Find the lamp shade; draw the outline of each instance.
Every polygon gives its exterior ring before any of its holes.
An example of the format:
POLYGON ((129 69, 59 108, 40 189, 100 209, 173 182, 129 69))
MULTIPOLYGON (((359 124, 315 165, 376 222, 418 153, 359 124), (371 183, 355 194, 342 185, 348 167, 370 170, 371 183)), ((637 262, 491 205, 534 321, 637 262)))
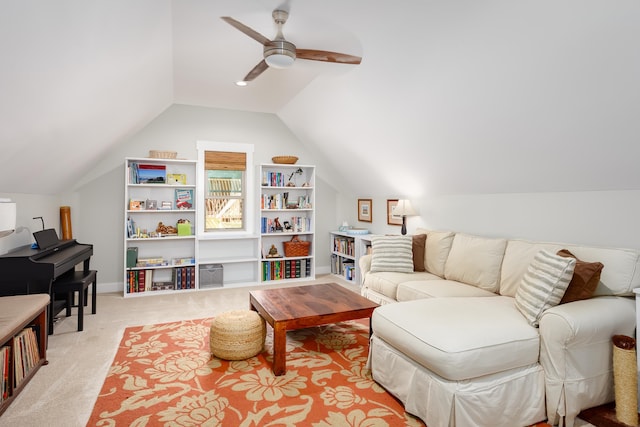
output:
POLYGON ((412 206, 410 201, 406 199, 400 199, 397 204, 393 211, 393 214, 399 216, 413 216, 418 214, 412 206))
POLYGON ((0 237, 6 236, 14 232, 16 224, 16 203, 12 203, 7 201, 0 201, 0 237))

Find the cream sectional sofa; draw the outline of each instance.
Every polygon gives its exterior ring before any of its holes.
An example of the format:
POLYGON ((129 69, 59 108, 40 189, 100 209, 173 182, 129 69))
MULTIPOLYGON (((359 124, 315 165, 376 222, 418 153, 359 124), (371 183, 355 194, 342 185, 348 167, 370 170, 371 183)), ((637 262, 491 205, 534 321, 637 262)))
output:
POLYGON ((420 417, 429 427, 448 426, 525 426, 547 419, 548 423, 572 426, 580 410, 613 401, 612 350, 611 337, 616 334, 634 336, 636 327, 635 308, 631 290, 640 286, 640 252, 634 250, 592 247, 579 245, 490 238, 452 232, 417 230, 416 234, 427 234, 424 256, 425 272, 370 271, 374 254, 361 257, 359 265, 363 276, 362 295, 382 305, 373 312, 369 364, 374 379, 403 403, 407 411, 420 417), (592 298, 554 306, 541 313, 538 327, 528 322, 516 305, 516 293, 533 259, 542 249, 554 253, 561 249, 569 249, 579 260, 603 263, 599 282, 592 298))

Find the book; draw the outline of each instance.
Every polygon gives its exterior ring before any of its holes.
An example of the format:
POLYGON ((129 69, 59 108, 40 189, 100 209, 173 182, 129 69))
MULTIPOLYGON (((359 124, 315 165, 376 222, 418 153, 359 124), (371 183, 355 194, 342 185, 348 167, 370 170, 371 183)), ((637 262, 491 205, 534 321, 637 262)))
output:
POLYGON ((193 189, 175 189, 175 203, 176 209, 193 209, 193 189))
POLYGON ((167 183, 170 184, 175 184, 186 185, 187 183, 187 179, 186 174, 170 173, 171 174, 167 174, 167 183))
POLYGON ((137 174, 138 178, 137 180, 139 184, 166 184, 166 165, 146 164, 137 164, 137 174))
POLYGON ((127 249, 126 266, 128 268, 133 268, 136 266, 138 254, 138 247, 128 247, 127 249))

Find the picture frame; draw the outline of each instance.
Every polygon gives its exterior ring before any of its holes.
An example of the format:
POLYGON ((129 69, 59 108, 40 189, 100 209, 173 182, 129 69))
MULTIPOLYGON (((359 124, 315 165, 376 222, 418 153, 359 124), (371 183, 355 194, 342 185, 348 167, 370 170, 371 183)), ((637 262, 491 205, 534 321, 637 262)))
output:
POLYGON ((396 215, 393 214, 393 212, 398 203, 399 199, 388 199, 387 202, 387 224, 390 225, 396 225, 401 226, 402 224, 402 216, 396 215))
POLYGON ((372 222, 372 199, 358 199, 358 221, 367 222, 372 222))

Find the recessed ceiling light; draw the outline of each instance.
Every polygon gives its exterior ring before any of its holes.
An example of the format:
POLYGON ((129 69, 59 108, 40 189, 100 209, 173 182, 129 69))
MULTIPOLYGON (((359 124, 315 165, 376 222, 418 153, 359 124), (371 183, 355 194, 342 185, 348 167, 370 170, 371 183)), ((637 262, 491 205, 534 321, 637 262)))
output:
POLYGON ((242 87, 247 86, 248 82, 246 81, 237 81, 235 84, 238 86, 242 87))

